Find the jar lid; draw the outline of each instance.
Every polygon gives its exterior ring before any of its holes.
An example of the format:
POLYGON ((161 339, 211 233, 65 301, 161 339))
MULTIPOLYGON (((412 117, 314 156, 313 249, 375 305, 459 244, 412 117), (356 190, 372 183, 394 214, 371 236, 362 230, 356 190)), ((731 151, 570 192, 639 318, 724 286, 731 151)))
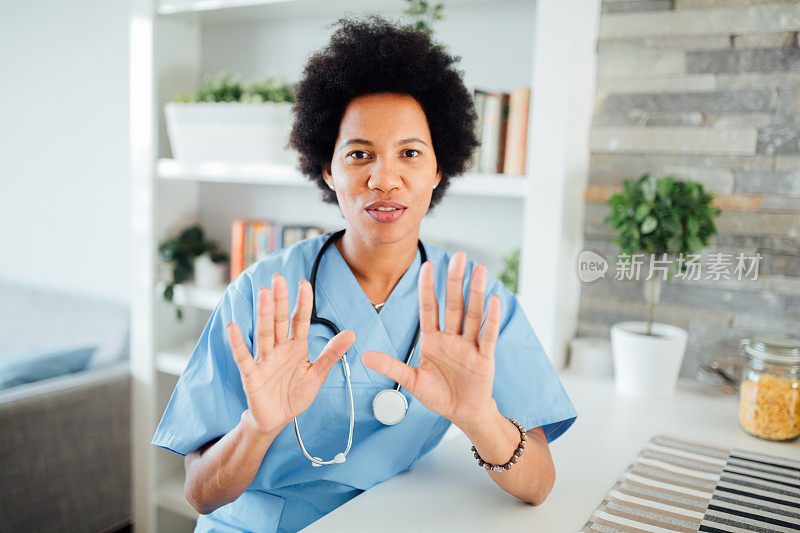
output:
POLYGON ((786 336, 780 336, 764 335, 762 336, 755 336, 751 339, 743 339, 742 345, 746 353, 757 359, 770 362, 789 364, 800 364, 800 339, 786 336))

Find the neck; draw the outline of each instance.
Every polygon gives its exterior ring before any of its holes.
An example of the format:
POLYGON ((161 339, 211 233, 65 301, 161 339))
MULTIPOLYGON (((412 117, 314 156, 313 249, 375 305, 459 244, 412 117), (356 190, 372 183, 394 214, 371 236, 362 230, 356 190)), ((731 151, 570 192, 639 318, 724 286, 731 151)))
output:
POLYGON ((368 298, 374 303, 384 302, 396 284, 412 264, 415 259, 418 247, 418 232, 413 232, 400 241, 392 243, 376 243, 362 239, 350 230, 346 230, 342 238, 334 242, 342 256, 359 282, 368 298))

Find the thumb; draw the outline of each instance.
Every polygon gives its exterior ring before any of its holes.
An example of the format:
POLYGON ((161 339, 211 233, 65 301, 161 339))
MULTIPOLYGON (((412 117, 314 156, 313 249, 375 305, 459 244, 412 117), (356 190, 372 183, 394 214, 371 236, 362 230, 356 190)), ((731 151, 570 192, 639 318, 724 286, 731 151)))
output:
POLYGON ((371 369, 382 374, 398 383, 410 393, 413 395, 417 369, 408 365, 389 355, 381 352, 373 351, 367 351, 362 354, 361 359, 362 363, 371 369))
POLYGON ((331 369, 341 357, 343 357, 355 341, 356 335, 353 331, 345 330, 336 335, 330 339, 316 360, 312 363, 311 367, 317 374, 321 381, 325 381, 331 369))

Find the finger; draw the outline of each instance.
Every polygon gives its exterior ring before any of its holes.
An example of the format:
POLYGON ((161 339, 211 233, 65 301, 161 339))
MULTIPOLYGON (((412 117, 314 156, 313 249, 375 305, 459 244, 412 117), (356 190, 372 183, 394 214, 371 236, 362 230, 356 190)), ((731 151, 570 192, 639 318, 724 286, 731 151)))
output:
POLYGON ((274 330, 274 301, 272 292, 267 287, 261 287, 258 298, 258 306, 256 330, 255 362, 259 362, 273 354, 275 341, 274 330))
POLYGON ((243 379, 247 379, 255 370, 256 366, 252 355, 247 348, 240 329, 238 325, 232 322, 227 325, 229 341, 232 351, 234 359, 243 379))
POLYGON ((433 263, 427 260, 421 267, 418 282, 419 305, 420 319, 420 328, 423 333, 431 333, 439 331, 439 314, 434 287, 433 263))
POLYGON ((307 340, 310 327, 310 319, 312 307, 312 297, 310 283, 303 279, 298 285, 298 292, 297 301, 294 312, 292 316, 292 325, 293 339, 300 339, 307 340))
POLYGON ((417 368, 408 365, 387 354, 374 351, 366 351, 361 356, 361 362, 371 369, 380 373, 398 383, 413 395, 416 377, 417 368))
POLYGON ((486 282, 486 268, 484 264, 479 264, 473 268, 472 274, 470 280, 468 302, 464 327, 464 337, 476 344, 477 344, 480 327, 483 316, 483 304, 486 282))
POLYGON ((463 297, 463 282, 466 259, 466 255, 463 251, 459 251, 451 256, 448 266, 446 286, 445 315, 444 319, 445 325, 445 333, 460 335, 462 331, 462 318, 464 310, 463 297))
POLYGON ((487 315, 479 343, 479 350, 481 354, 487 357, 492 357, 499 332, 499 325, 501 312, 500 305, 500 297, 495 294, 490 297, 487 306, 487 315))
POLYGON ((356 334, 350 330, 345 330, 331 338, 315 361, 311 366, 312 371, 315 372, 321 381, 325 381, 331 369, 340 358, 345 355, 356 339, 356 334))
POLYGON ((280 273, 275 273, 272 278, 273 291, 275 298, 275 339, 277 345, 288 340, 289 318, 289 313, 288 290, 285 278, 280 273))

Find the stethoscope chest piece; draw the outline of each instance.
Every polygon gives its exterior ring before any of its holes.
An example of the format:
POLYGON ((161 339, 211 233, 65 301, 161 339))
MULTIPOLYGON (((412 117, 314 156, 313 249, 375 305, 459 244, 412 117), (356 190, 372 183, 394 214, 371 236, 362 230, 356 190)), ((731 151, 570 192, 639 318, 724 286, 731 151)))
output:
POLYGON ((386 389, 379 392, 374 398, 372 404, 374 416, 377 420, 386 425, 393 425, 402 421, 406 414, 408 408, 408 404, 404 395, 398 389, 386 389))

